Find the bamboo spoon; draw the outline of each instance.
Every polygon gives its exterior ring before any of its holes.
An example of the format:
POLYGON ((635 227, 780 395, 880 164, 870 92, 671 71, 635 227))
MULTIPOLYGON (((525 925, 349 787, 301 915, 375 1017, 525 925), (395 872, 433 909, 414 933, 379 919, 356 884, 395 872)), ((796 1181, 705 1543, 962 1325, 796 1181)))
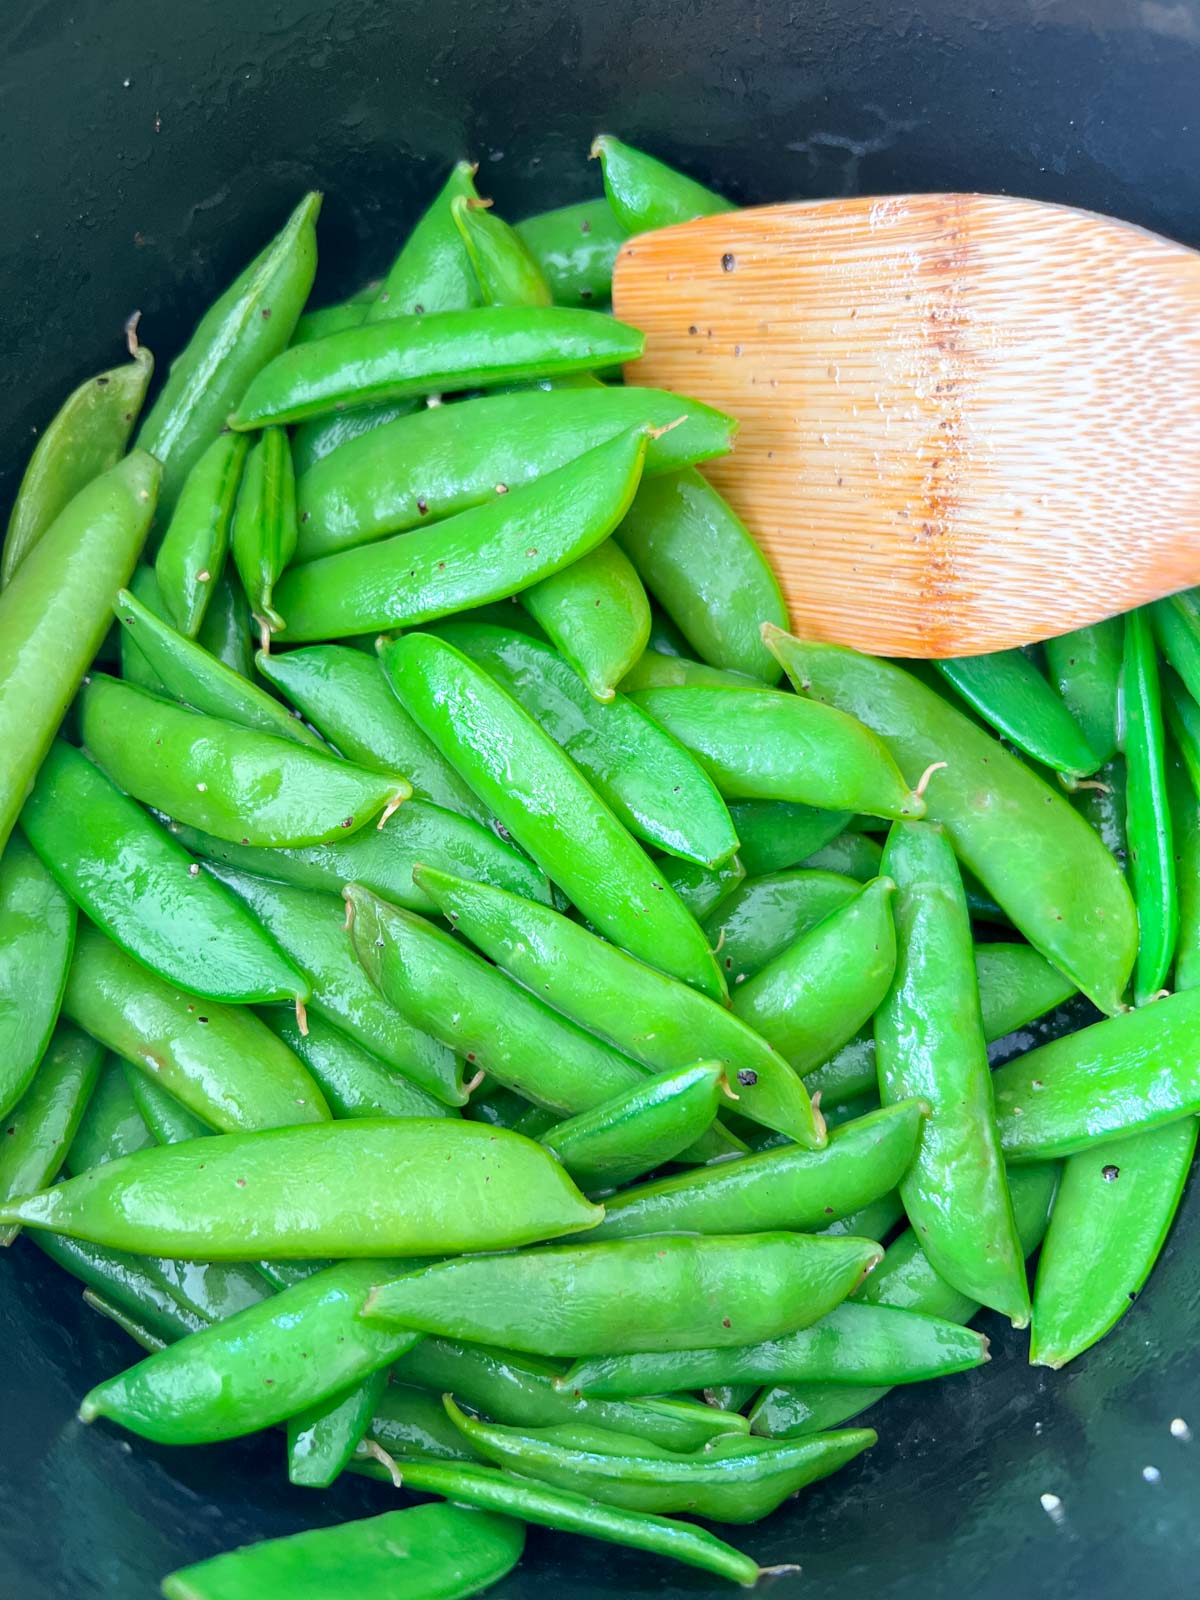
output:
POLYGON ((1056 635, 1200 582, 1200 255, 1134 226, 1071 208, 1000 196, 934 194, 785 204, 711 216, 632 239, 617 257, 613 296, 616 315, 646 330, 646 357, 626 370, 627 381, 676 390, 731 412, 742 424, 734 454, 704 468, 772 557, 798 631, 886 656, 945 657, 986 652, 1056 635))

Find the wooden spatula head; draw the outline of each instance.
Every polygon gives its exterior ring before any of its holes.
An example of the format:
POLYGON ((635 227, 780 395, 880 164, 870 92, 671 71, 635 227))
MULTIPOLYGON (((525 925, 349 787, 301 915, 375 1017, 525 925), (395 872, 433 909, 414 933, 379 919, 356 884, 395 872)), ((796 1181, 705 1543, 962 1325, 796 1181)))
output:
POLYGON ((613 310, 646 332, 646 355, 626 371, 626 381, 667 388, 727 410, 742 423, 733 455, 705 467, 774 561, 798 632, 886 655, 941 657, 986 652, 1062 633, 1200 581, 1200 255, 1128 224, 1064 207, 994 196, 943 194, 785 204, 710 217, 631 239, 617 256, 613 310))

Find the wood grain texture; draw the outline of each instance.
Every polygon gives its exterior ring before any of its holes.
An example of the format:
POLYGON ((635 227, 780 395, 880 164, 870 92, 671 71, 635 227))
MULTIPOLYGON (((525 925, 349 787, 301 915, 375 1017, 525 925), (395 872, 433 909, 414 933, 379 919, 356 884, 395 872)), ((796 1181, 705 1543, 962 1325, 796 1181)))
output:
POLYGON ((626 369, 627 381, 677 390, 732 413, 742 423, 735 452, 704 469, 740 513, 774 562, 798 632, 880 654, 934 657, 977 653, 1053 636, 1200 581, 1200 255, 1135 227, 1071 208, 996 196, 948 194, 783 204, 706 218, 632 239, 619 252, 614 281, 614 312, 646 331, 646 357, 626 369))

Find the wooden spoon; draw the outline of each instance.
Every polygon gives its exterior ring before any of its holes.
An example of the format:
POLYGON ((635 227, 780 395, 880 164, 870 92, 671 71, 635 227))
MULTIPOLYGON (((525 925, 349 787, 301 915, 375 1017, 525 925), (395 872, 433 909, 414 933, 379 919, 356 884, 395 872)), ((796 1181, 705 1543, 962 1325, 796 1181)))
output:
POLYGON ((626 370, 626 381, 676 390, 732 413, 742 423, 734 454, 705 467, 774 561, 798 632, 884 655, 942 657, 986 652, 1063 633, 1200 581, 1200 255, 1137 227, 1071 208, 1000 196, 934 194, 783 204, 708 217, 631 239, 617 256, 613 296, 616 315, 646 330, 646 357, 626 370))

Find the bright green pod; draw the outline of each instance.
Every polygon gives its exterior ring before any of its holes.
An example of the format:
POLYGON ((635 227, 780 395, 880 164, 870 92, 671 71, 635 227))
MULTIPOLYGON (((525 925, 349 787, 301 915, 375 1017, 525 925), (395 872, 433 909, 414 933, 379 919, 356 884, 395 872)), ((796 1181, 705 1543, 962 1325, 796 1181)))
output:
POLYGON ((665 879, 684 905, 698 921, 705 919, 718 908, 745 878, 746 873, 739 857, 735 855, 716 868, 689 861, 664 856, 661 860, 661 868, 665 879))
POLYGON ((705 866, 726 861, 738 845, 726 805, 697 761, 630 700, 619 694, 606 704, 598 703, 575 672, 551 646, 525 635, 468 619, 437 624, 433 631, 486 671, 567 754, 632 835, 659 849, 705 866))
POLYGON ((810 870, 821 870, 851 878, 864 884, 877 877, 881 873, 882 847, 875 839, 864 833, 848 829, 812 853, 801 865, 810 870))
POLYGON ((729 809, 739 841, 739 853, 748 874, 752 878, 798 866, 843 832, 851 819, 851 812, 825 810, 802 804, 775 800, 745 800, 731 803, 729 809))
POLYGON ((243 679, 249 681, 253 671, 253 656, 249 607, 236 574, 227 562, 224 572, 214 581, 211 596, 195 641, 220 663, 243 679))
POLYGON ((469 258, 482 303, 491 306, 549 306, 554 302, 549 286, 536 261, 519 234, 501 218, 490 211, 491 201, 457 195, 451 201, 451 216, 469 258))
POLYGON ((273 1008, 263 1015, 267 1024, 308 1068, 336 1117, 445 1117, 457 1114, 452 1108, 387 1064, 315 1011, 309 1012, 303 1033, 297 1019, 287 1012, 273 1008))
POLYGON ((354 297, 310 310, 306 310, 299 319, 288 347, 311 342, 362 323, 367 307, 379 292, 377 286, 366 301, 354 297))
POLYGON ((193 1260, 179 1260, 160 1258, 149 1263, 154 1274, 162 1279, 180 1305, 195 1312, 207 1324, 222 1321, 271 1297, 274 1291, 267 1279, 251 1265, 236 1262, 193 1260))
POLYGON ((1172 831, 1175 849, 1175 863, 1179 900, 1179 931, 1175 955, 1174 988, 1180 991, 1200 986, 1200 801, 1178 757, 1169 758, 1167 770, 1168 790, 1172 811, 1172 831))
POLYGON ((1099 770, 1093 783, 1081 785, 1071 795, 1073 804, 1097 834, 1123 870, 1127 870, 1128 846, 1126 831, 1126 766, 1123 756, 1117 755, 1099 770))
POLYGON ((462 1084, 462 1064, 447 1045, 412 1023, 407 1014, 391 1005, 355 958, 355 947, 347 930, 345 905, 337 897, 276 883, 210 863, 209 872, 230 889, 303 971, 310 985, 310 1008, 445 1105, 460 1106, 467 1099, 462 1084))
POLYGON ((650 606, 639 577, 615 541, 609 539, 573 563, 521 593, 521 602, 584 682, 595 699, 610 703, 620 682, 644 650, 650 629, 650 606))
POLYGON ((1123 626, 1120 618, 1110 618, 1068 634, 1045 641, 1044 648, 1050 677, 1091 750, 1104 762, 1110 760, 1117 748, 1118 728, 1118 700, 1123 648, 1123 626))
POLYGON ((657 1075, 567 1121, 556 1123, 538 1136, 538 1140, 558 1158, 577 1183, 587 1190, 614 1188, 678 1156, 705 1132, 717 1114, 724 1069, 720 1063, 702 1063, 657 1075))
POLYGON ((240 485, 230 533, 230 550, 266 648, 270 634, 286 625, 273 604, 274 587, 295 553, 298 532, 294 467, 286 429, 266 427, 251 449, 240 485))
POLYGON ((208 446, 186 478, 155 558, 154 569, 166 614, 185 637, 195 638, 203 621, 216 580, 223 573, 230 542, 230 531, 250 442, 244 436, 223 432, 208 446))
POLYGON ((325 1399, 287 1419, 288 1481, 298 1485, 323 1488, 334 1482, 354 1455, 376 1412, 380 1399, 388 1384, 388 1371, 382 1368, 341 1392, 325 1399))
POLYGON ((0 856, 0 1117, 17 1104, 28 1089, 49 1042, 58 1016, 74 944, 76 924, 75 907, 20 833, 11 835, 0 856))
MULTIPOLYGON (((661 648, 648 647, 626 675, 620 686, 624 692, 631 693, 638 689, 682 687, 735 687, 750 688, 761 687, 762 680, 741 672, 730 671, 693 661, 682 655, 665 653, 661 648)), ((652 628, 655 620, 652 611, 652 628)))
MULTIPOLYGON (((317 1127, 289 1127, 145 1149, 2 1208, 0 1220, 61 1232, 114 1248, 201 1260, 305 1259, 327 1253, 338 1257, 405 1256, 500 1250, 578 1230, 603 1213, 584 1199, 558 1163, 532 1140, 457 1118, 329 1121, 317 1127)), ((346 1387, 347 1379, 322 1393, 346 1387)))
POLYGON ((101 1065, 96 1083, 80 1118, 64 1161, 65 1171, 75 1176, 140 1150, 151 1148, 156 1142, 129 1090, 121 1059, 109 1054, 101 1065))
POLYGON ((102 675, 93 675, 80 698, 82 742, 99 766, 127 793, 171 817, 230 841, 262 846, 293 846, 317 844, 347 835, 383 813, 378 826, 411 791, 404 779, 376 774, 283 739, 194 711, 102 675))
POLYGON ((316 268, 316 223, 322 196, 313 193, 306 195, 275 239, 260 253, 204 315, 186 347, 171 365, 167 380, 138 434, 137 446, 165 464, 160 513, 169 514, 192 467, 224 426, 228 412, 240 402, 257 373, 286 349, 310 292, 316 268))
POLYGON ((478 306, 479 290, 463 243, 453 220, 451 208, 456 197, 478 198, 473 180, 477 167, 463 160, 455 165, 441 189, 413 227, 365 315, 368 322, 478 306))
MULTIPOLYGON (((137 645, 136 637, 128 627, 124 628, 114 624, 118 637, 119 676, 126 682, 155 694, 162 695, 167 692, 161 679, 146 656, 137 645)), ((154 566, 139 563, 132 575, 127 590, 120 591, 120 596, 137 605, 149 616, 165 623, 166 611, 154 566)), ((102 665, 97 659, 96 666, 102 665)))
POLYGON ((321 1093, 300 1062, 247 1009, 198 1000, 145 970, 96 929, 84 928, 80 933, 63 1001, 63 1012, 82 1029, 156 1079, 186 1107, 215 1129, 227 1131, 323 1120, 329 1115, 321 1093))
POLYGON ((351 911, 350 934, 363 971, 387 1002, 416 1028, 424 1029, 474 1072, 482 1072, 541 1106, 573 1116, 642 1081, 638 1067, 600 1039, 593 1038, 512 982, 456 939, 410 912, 395 908, 353 885, 345 892, 351 911))
POLYGON ((733 1013, 762 1036, 803 1076, 827 1060, 869 1020, 886 994, 896 967, 896 936, 891 903, 895 885, 888 876, 875 879, 774 958, 751 979, 733 990, 733 1013))
MULTIPOLYGON (((98 1079, 104 1052, 102 1046, 66 1024, 59 1025, 28 1088, 0 1123, 0 1200, 8 1200, 41 1189, 53 1179, 71 1145, 98 1079)), ((10 1245, 17 1231, 15 1225, 0 1229, 0 1245, 10 1245)))
POLYGON ((158 1144, 171 1144, 211 1135, 214 1131, 157 1082, 129 1062, 123 1062, 122 1066, 127 1086, 138 1111, 158 1144))
MULTIPOLYGON (((798 1234, 769 1233, 722 1237, 667 1236, 528 1250, 514 1255, 462 1258, 380 1280, 364 1303, 363 1318, 513 1349, 568 1356, 698 1348, 753 1342, 811 1324, 846 1297, 880 1257, 880 1246, 862 1239, 816 1239, 798 1234)), ((46 1201, 40 1197, 17 1210, 35 1210, 46 1201)))
POLYGON ((489 307, 378 320, 281 353, 256 376, 227 421, 238 432, 275 424, 300 422, 335 410, 386 403, 410 397, 604 369, 638 359, 644 346, 642 333, 597 312, 553 307, 489 307))
POLYGON ((320 461, 345 445, 394 421, 427 409, 422 399, 412 398, 381 405, 352 410, 331 412, 299 425, 291 430, 293 462, 298 480, 320 461))
POLYGON ((1063 970, 1103 1012, 1118 1011, 1137 948, 1136 916, 1128 889, 1113 857, 1070 803, 937 694, 895 665, 830 644, 806 642, 768 628, 766 638, 800 691, 855 715, 879 733, 913 784, 940 762, 946 765, 930 773, 925 797, 927 818, 945 825, 960 861, 974 873, 1033 946, 1063 970))
POLYGON ((1152 623, 1155 638, 1167 661, 1184 682, 1190 695, 1195 699, 1200 693, 1200 597, 1193 589, 1183 591, 1155 603, 1146 609, 1152 623))
POLYGON ((33 1232, 27 1236, 43 1254, 128 1316, 147 1328, 161 1346, 205 1327, 204 1319, 179 1303, 153 1269, 153 1265, 142 1258, 46 1232, 33 1232))
POLYGON ((375 1455, 370 1446, 377 1446, 392 1456, 414 1455, 430 1459, 452 1461, 478 1461, 482 1459, 466 1441, 446 1415, 440 1391, 436 1396, 424 1389, 389 1381, 384 1386, 362 1442, 355 1453, 360 1458, 375 1455))
POLYGON ((537 262, 550 287, 556 305, 590 305, 611 299, 612 273, 617 252, 626 236, 606 198, 569 205, 527 218, 515 224, 515 229, 537 262))
POLYGON ((85 1305, 111 1321, 145 1351, 154 1352, 162 1349, 170 1340, 154 1331, 149 1320, 144 1316, 127 1311, 101 1292, 90 1288, 85 1288, 81 1297, 85 1305))
POLYGON ((149 970, 169 982, 205 998, 234 1002, 308 999, 308 986, 301 974, 237 900, 201 870, 182 846, 80 752, 58 739, 43 764, 33 791, 22 812, 22 825, 27 838, 61 887, 98 927, 149 970))
POLYGON ((711 667, 743 673, 770 685, 779 680, 779 666, 763 643, 760 629, 765 622, 787 627, 787 609, 773 571, 747 529, 721 495, 691 466, 643 484, 616 536, 650 592, 669 615, 697 656, 711 667))
POLYGON ((155 366, 150 351, 139 345, 131 328, 127 330, 133 361, 90 378, 74 390, 41 434, 26 467, 12 507, 0 557, 0 589, 10 581, 21 562, 75 496, 121 460, 155 366))
POLYGON ((1163 671, 1161 682, 1167 725, 1177 747, 1193 788, 1200 792, 1200 707, 1181 680, 1170 668, 1163 671))
POLYGON ((718 958, 725 971, 732 990, 761 970, 768 962, 856 895, 858 888, 850 878, 823 870, 789 870, 746 878, 702 924, 712 943, 719 946, 718 958))
POLYGON ((706 216, 737 209, 733 203, 666 164, 610 135, 600 135, 593 142, 590 154, 601 162, 608 201, 619 222, 628 234, 637 234, 706 216))
POLYGON ((36 774, 86 670, 99 649, 110 624, 112 597, 131 577, 154 511, 162 467, 144 452, 136 451, 93 481, 71 500, 26 556, 12 581, 0 594, 0 745, 7 754, 0 770, 0 851, 4 847, 36 774))
POLYGON ((639 423, 528 484, 473 507, 428 528, 334 554, 290 571, 278 588, 278 609, 286 615, 288 643, 410 626, 518 593, 583 557, 608 537, 627 509, 640 479, 650 428, 639 423))
POLYGON ((1143 1005, 1161 993, 1171 968, 1178 930, 1178 907, 1170 807, 1167 790, 1165 736, 1157 656, 1149 615, 1145 610, 1131 612, 1125 619, 1125 645, 1121 689, 1121 746, 1126 762, 1126 819, 1130 876, 1137 913, 1139 937, 1134 979, 1134 1003, 1143 1005))
MULTIPOLYGON (((724 998, 725 988, 710 949, 696 922, 655 872, 653 864, 570 759, 514 699, 462 653, 431 635, 414 633, 386 645, 382 655, 385 671, 408 711, 513 838, 600 931, 636 955, 711 997, 724 998), (513 789, 513 773, 522 775, 519 787, 513 789)), ((702 1057, 721 1053, 699 1050, 702 1057)))
POLYGON ((786 1134, 808 1148, 824 1145, 823 1127, 798 1076, 776 1052, 725 1007, 620 950, 564 915, 500 891, 420 867, 417 879, 459 931, 530 992, 653 1071, 665 1071, 708 1059, 722 1062, 739 1099, 739 1114, 786 1134))
POLYGON ((963 699, 999 734, 1032 758, 1073 781, 1092 773, 1104 762, 1105 754, 1094 751, 1065 701, 1052 688, 1032 661, 1018 648, 978 656, 938 660, 933 664, 963 699))

